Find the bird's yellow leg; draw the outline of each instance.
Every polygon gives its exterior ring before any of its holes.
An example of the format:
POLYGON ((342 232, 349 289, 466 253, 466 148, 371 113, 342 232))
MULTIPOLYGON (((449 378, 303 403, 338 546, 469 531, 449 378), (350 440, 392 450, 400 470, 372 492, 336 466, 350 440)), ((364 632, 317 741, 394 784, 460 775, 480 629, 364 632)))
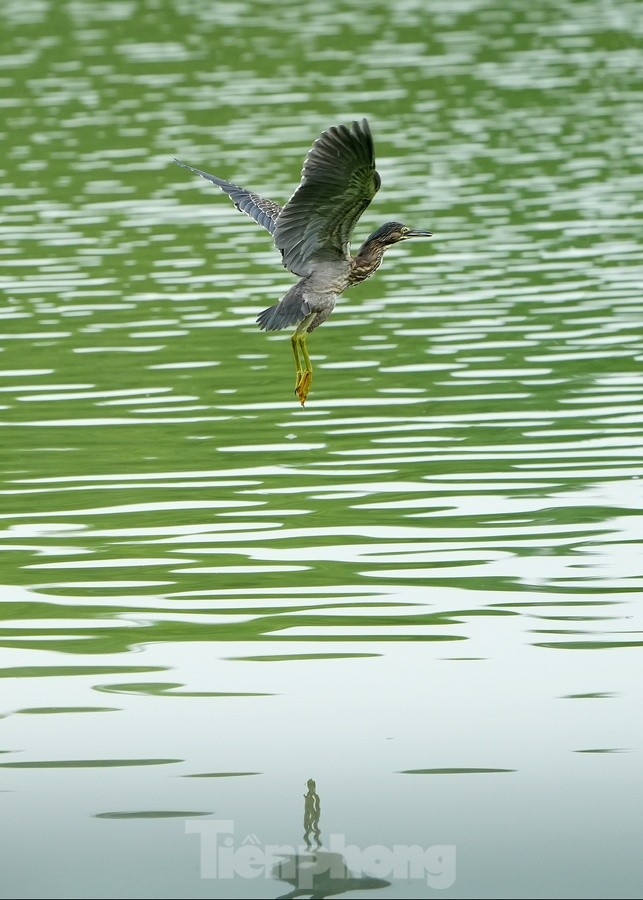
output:
POLYGON ((301 361, 300 361, 298 345, 298 334, 296 330, 291 337, 291 344, 293 352, 296 371, 296 375, 295 392, 297 392, 302 373, 301 361))
POLYGON ((296 370, 296 377, 295 392, 303 408, 312 380, 312 364, 307 350, 306 343, 307 328, 310 321, 313 317, 313 313, 300 322, 291 339, 296 370))
POLYGON ((300 352, 304 362, 304 367, 296 389, 297 395, 303 408, 312 382, 313 371, 312 364, 307 350, 306 339, 307 335, 305 330, 300 336, 298 342, 300 352))

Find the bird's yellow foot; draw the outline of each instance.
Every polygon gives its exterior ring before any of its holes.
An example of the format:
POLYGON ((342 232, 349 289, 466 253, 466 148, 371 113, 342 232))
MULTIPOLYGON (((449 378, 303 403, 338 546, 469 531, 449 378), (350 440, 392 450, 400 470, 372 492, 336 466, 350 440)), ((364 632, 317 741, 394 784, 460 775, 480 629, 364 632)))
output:
POLYGON ((304 407, 305 403, 310 387, 312 380, 312 371, 308 370, 305 370, 298 373, 295 389, 295 392, 300 402, 302 407, 304 407))

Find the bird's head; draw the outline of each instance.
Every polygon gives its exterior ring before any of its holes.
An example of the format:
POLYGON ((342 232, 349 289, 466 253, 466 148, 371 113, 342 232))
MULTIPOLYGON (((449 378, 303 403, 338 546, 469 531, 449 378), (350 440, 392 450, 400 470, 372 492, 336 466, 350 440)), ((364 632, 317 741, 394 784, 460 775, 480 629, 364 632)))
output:
POLYGON ((432 232, 412 229, 399 222, 386 222, 370 235, 366 243, 372 242, 384 247, 415 237, 423 237, 428 238, 432 237, 432 232))

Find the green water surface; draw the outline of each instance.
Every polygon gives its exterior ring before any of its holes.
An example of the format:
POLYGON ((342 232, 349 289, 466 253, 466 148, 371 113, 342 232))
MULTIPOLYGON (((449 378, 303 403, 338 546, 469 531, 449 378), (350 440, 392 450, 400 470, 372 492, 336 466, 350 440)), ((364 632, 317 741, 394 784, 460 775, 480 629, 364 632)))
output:
POLYGON ((641 102, 642 35, 639 3, 602 0, 520 3, 225 0, 5 0, 0 6, 0 751, 2 897, 378 897, 640 897, 640 697, 643 402, 641 102), (269 238, 214 188, 171 163, 174 156, 283 202, 292 194, 310 143, 326 126, 366 116, 372 127, 382 188, 356 228, 356 242, 389 218, 435 232, 434 239, 391 249, 376 277, 344 294, 329 321, 308 341, 316 373, 305 411, 296 402, 289 336, 260 333, 253 320, 292 284, 269 238), (413 846, 426 854, 417 872, 399 862, 413 846))

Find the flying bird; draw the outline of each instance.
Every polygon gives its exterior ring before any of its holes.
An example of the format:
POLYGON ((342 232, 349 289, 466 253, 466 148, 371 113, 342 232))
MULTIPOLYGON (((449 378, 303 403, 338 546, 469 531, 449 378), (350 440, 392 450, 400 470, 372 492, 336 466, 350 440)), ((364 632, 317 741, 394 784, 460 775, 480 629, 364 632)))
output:
POLYGON ((300 279, 278 303, 260 313, 256 321, 262 330, 273 331, 296 326, 291 338, 296 370, 295 392, 303 408, 311 386, 313 370, 306 343, 307 335, 327 320, 343 290, 371 276, 379 266, 388 247, 414 237, 432 237, 432 232, 412 229, 399 222, 386 222, 372 233, 353 256, 350 251, 351 236, 358 220, 380 188, 381 180, 375 166, 373 141, 367 119, 347 125, 331 126, 315 141, 305 160, 299 186, 284 206, 237 185, 176 160, 178 164, 215 184, 230 197, 237 209, 251 217, 272 235, 285 267, 300 279))

